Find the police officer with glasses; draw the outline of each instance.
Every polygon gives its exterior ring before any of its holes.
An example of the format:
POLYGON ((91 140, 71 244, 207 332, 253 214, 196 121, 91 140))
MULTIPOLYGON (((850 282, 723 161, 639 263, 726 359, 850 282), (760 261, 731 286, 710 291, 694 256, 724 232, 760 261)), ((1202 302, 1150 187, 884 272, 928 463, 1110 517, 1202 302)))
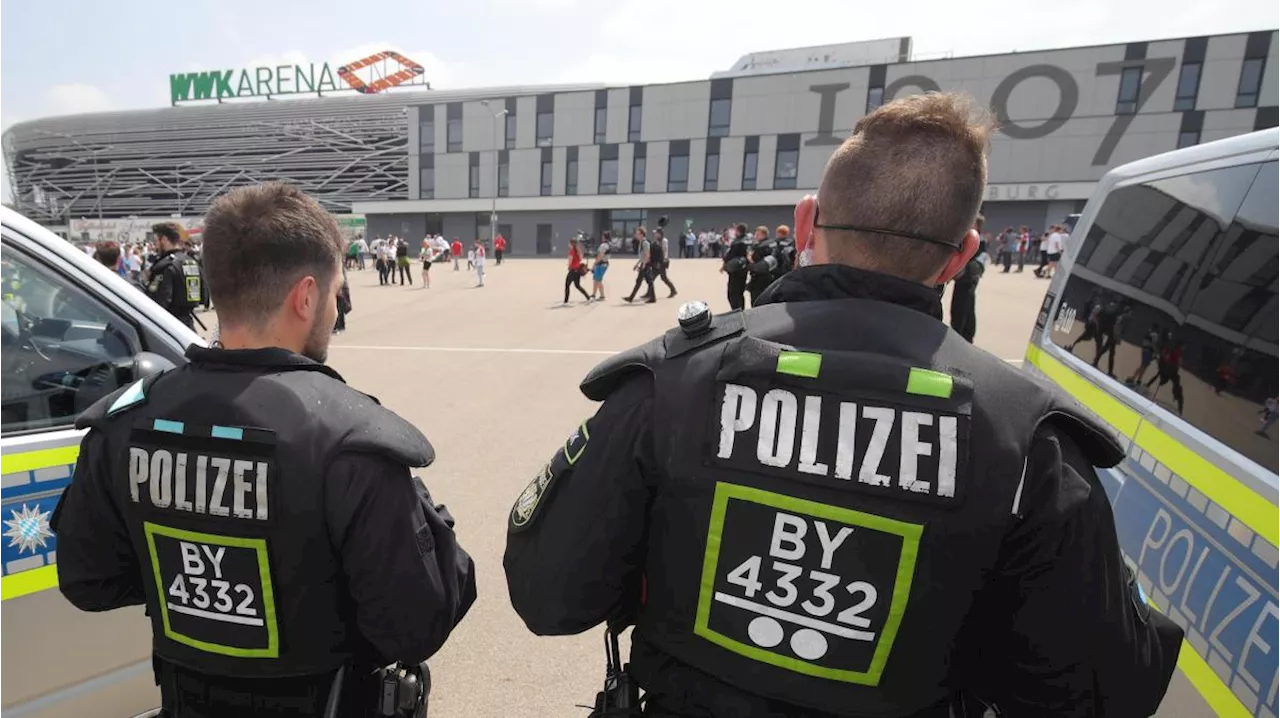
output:
POLYGON ((865 116, 829 161, 817 197, 805 197, 796 208, 797 247, 808 257, 769 288, 751 310, 712 317, 700 302, 682 308, 679 328, 601 364, 583 380, 582 392, 603 406, 579 425, 518 497, 510 512, 505 565, 511 602, 530 630, 540 635, 576 634, 601 624, 633 623, 629 672, 644 691, 643 713, 655 716, 909 716, 920 718, 978 715, 992 705, 1004 716, 1149 716, 1157 710, 1175 667, 1183 631, 1148 607, 1120 552, 1111 510, 1095 469, 1119 463, 1123 452, 1107 430, 1059 390, 972 346, 945 326, 936 287, 960 271, 979 246, 973 226, 986 186, 986 152, 993 125, 961 95, 928 93, 894 101, 865 116))

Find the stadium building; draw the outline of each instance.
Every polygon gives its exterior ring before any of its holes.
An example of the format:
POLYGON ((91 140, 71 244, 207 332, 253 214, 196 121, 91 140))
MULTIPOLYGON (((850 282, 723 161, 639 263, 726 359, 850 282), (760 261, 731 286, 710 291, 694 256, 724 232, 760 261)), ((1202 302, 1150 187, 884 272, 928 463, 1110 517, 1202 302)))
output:
POLYGON ((414 63, 393 53, 382 53, 402 62, 366 82, 349 79, 369 58, 338 68, 349 96, 280 100, 290 92, 325 92, 303 68, 258 68, 235 79, 232 72, 171 77, 176 107, 49 118, 15 125, 2 138, 20 211, 56 228, 98 218, 195 216, 232 186, 278 179, 297 184, 335 212, 365 216, 369 236, 394 234, 415 239, 431 231, 452 238, 488 237, 492 212, 514 255, 560 254, 574 231, 625 233, 669 214, 672 225, 719 229, 733 223, 790 224, 793 202, 817 187, 827 158, 861 116, 897 96, 938 89, 965 91, 992 108, 1002 127, 992 142, 986 213, 990 229, 1023 224, 1038 230, 1080 209, 1099 178, 1111 167, 1161 152, 1277 125, 1276 30, 972 57, 912 58, 910 38, 753 53, 708 80, 626 87, 591 85, 496 88, 459 91, 381 91, 410 76, 414 63))

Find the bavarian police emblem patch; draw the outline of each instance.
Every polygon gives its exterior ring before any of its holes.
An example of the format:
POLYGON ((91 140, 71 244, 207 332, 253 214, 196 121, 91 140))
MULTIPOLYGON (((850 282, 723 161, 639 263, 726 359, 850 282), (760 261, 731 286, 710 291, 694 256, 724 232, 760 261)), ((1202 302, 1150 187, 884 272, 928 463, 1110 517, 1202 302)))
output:
POLYGON ((511 530, 522 530, 533 522, 544 499, 551 489, 556 478, 571 470, 583 454, 589 439, 588 422, 584 422, 569 437, 560 451, 546 464, 525 488, 517 499, 511 510, 510 525, 511 530))
POLYGON ((878 685, 905 615, 923 526, 735 484, 717 483, 706 545, 694 634, 751 660, 822 679, 871 686, 878 685))

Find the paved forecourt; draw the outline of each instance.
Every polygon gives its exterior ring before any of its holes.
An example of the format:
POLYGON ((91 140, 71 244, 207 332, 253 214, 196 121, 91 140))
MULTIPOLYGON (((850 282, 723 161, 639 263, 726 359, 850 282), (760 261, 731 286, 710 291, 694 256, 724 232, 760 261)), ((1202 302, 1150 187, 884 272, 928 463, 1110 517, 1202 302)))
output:
MULTIPOLYGON (((499 267, 489 258, 485 288, 475 288, 476 274, 437 264, 432 270, 432 289, 421 289, 421 265, 413 265, 415 285, 381 287, 374 269, 349 272, 354 311, 348 318, 348 331, 334 338, 328 362, 356 388, 371 394, 421 428, 437 449, 437 463, 420 473, 438 502, 446 503, 457 520, 459 539, 477 561, 479 599, 443 651, 433 659, 432 714, 482 717, 586 715, 573 705, 591 703, 603 677, 602 629, 575 637, 538 638, 528 632, 510 606, 502 566, 508 509, 523 487, 595 405, 580 394, 576 385, 593 366, 611 354, 643 342, 675 325, 675 313, 684 300, 703 299, 717 312, 729 309, 717 260, 673 260, 669 274, 680 295, 671 300, 660 281, 656 305, 622 303, 634 282, 633 257, 617 256, 606 279, 608 300, 586 304, 575 290, 569 307, 560 307, 567 263, 549 259, 509 260, 499 267)), ((989 274, 979 287, 977 344, 1000 357, 1020 361, 1046 284, 1028 274, 989 274)), ((1161 716, 1209 715, 1183 681, 1161 716)))

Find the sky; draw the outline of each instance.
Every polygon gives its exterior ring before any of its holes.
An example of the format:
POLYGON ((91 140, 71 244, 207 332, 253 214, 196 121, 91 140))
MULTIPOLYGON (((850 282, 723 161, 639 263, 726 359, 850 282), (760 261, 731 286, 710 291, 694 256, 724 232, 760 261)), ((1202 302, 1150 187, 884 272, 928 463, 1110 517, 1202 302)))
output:
MULTIPOLYGON (((747 52, 902 36, 912 36, 914 55, 923 59, 1274 29, 1280 26, 1280 8, 1274 0, 966 0, 906 0, 872 3, 862 0, 807 0, 801 4, 768 0, 482 0, 381 2, 325 0, 114 0, 4 0, 0 10, 0 130, 18 122, 52 115, 167 106, 169 73, 329 61, 335 65, 381 50, 396 50, 426 67, 426 79, 437 89, 571 82, 601 82, 616 85, 701 79, 728 67, 747 52)), ((7 172, 3 173, 3 198, 9 199, 7 172)))

